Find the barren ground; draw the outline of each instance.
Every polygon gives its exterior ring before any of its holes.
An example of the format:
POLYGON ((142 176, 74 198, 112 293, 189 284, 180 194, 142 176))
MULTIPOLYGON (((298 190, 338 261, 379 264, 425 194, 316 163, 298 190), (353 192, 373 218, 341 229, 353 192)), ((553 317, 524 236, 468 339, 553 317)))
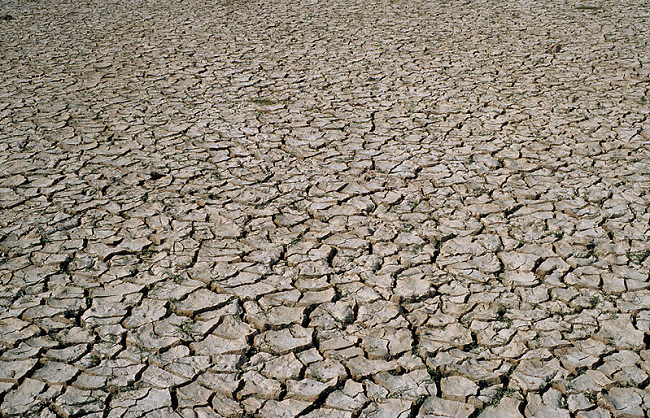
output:
POLYGON ((644 418, 650 415, 650 9, 649 1, 261 0, 181 1, 1 0, 0 35, 0 415, 4 417, 253 417, 644 418))

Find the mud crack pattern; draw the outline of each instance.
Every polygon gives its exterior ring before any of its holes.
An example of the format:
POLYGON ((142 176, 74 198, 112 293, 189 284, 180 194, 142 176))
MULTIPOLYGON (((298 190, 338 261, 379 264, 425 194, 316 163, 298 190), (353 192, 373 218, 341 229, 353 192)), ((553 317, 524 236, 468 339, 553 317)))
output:
POLYGON ((650 403, 650 3, 646 1, 553 1, 225 0, 215 1, 7 0, 1 3, 0 47, 0 414, 4 417, 337 417, 564 418, 649 417, 650 403))

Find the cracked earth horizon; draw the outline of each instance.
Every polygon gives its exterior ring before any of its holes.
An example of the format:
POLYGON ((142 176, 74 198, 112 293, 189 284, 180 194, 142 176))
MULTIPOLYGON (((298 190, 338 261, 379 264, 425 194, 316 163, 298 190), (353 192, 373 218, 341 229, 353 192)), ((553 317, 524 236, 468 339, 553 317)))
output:
POLYGON ((218 0, 2 0, 0 14, 0 416, 54 418, 372 417, 401 418, 650 418, 650 1, 568 0, 548 1, 450 0, 218 0))

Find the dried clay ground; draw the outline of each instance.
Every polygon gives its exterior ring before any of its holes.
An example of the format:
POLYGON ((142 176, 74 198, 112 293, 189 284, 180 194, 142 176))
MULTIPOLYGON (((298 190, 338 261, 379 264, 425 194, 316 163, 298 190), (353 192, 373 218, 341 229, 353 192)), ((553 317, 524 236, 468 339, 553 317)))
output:
POLYGON ((650 414, 650 9, 649 1, 247 0, 1 0, 0 31, 0 417, 182 418, 240 417, 647 418, 650 414))

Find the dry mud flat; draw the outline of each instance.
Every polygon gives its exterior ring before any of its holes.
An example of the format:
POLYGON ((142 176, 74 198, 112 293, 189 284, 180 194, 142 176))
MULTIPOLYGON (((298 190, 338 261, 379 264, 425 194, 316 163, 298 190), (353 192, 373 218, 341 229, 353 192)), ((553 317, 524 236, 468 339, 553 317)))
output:
POLYGON ((4 417, 353 417, 566 418, 649 417, 650 404, 650 4, 646 1, 280 1, 24 1, 1 2, 0 50, 0 414, 4 417))

